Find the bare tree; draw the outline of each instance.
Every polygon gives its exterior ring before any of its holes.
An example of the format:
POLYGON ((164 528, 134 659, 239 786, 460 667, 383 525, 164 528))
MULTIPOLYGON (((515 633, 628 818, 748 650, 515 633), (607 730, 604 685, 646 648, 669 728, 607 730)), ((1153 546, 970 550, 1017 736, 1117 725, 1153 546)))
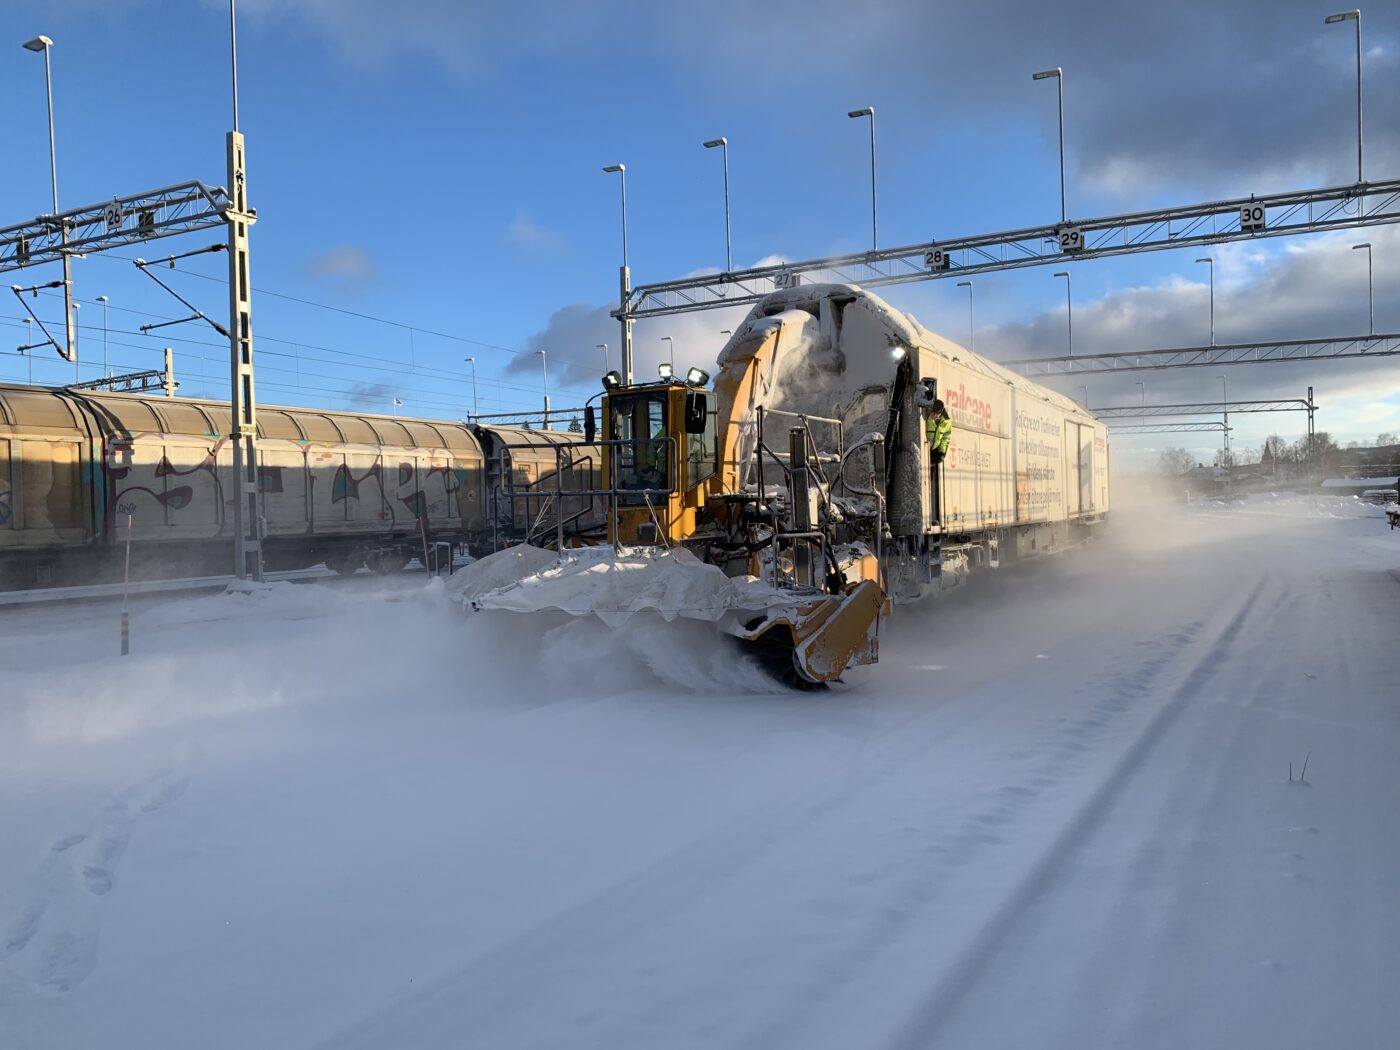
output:
POLYGON ((1182 448, 1170 448, 1163 451, 1159 456, 1157 466, 1159 472, 1172 477, 1177 477, 1185 474, 1192 470, 1196 465, 1194 457, 1186 450, 1182 448))

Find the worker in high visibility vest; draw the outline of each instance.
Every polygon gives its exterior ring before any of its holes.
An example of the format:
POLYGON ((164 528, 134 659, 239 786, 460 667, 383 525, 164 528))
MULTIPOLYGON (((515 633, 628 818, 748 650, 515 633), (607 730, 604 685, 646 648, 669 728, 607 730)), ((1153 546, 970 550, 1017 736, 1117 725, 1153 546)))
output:
POLYGON ((935 400, 930 413, 926 420, 926 434, 930 451, 930 473, 932 518, 934 525, 940 522, 941 504, 940 468, 948 449, 952 433, 952 423, 946 412, 946 406, 942 400, 935 400))

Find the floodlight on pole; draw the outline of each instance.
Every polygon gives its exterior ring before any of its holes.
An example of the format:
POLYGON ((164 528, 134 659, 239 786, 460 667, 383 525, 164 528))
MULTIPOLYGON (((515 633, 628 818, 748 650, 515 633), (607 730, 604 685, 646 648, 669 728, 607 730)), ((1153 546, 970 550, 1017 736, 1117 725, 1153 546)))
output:
POLYGON ((1205 257, 1194 260, 1199 264, 1209 264, 1209 317, 1210 345, 1215 346, 1214 301, 1214 257, 1205 257))
POLYGON ((625 174, 626 170, 625 164, 615 164, 602 167, 603 173, 616 173, 620 175, 621 197, 622 244, 622 264, 625 269, 628 265, 626 182, 625 174))
POLYGON ((545 349, 541 349, 534 352, 541 357, 543 390, 544 400, 544 428, 548 430, 549 426, 550 401, 549 396, 547 376, 547 353, 545 349))
MULTIPOLYGON (((25 42, 22 46, 29 51, 43 54, 44 59, 51 171, 52 209, 56 220, 59 210, 56 167, 56 146, 50 51, 55 41, 44 35, 40 35, 25 42)), ((71 260, 66 250, 68 239, 68 225, 60 222, 60 234, 64 249, 62 257, 65 322, 65 342, 60 354, 76 364, 77 353, 71 270, 71 260)))
POLYGON ((1228 411, 1228 390, 1227 377, 1223 375, 1216 376, 1222 383, 1223 431, 1223 443, 1224 461, 1223 465, 1226 471, 1226 485, 1227 499, 1232 494, 1232 455, 1228 411))
POLYGON ((870 164, 871 174, 872 243, 872 253, 877 249, 878 239, 877 233, 876 186, 875 114, 874 106, 869 106, 847 112, 848 117, 854 119, 869 117, 870 164))
POLYGON ((101 295, 96 298, 103 306, 103 374, 105 378, 110 375, 108 364, 108 309, 109 297, 106 295, 101 295))
POLYGON ((1368 264, 1368 299, 1369 333, 1373 337, 1375 333, 1374 316, 1374 295, 1373 272, 1372 247, 1370 241, 1351 246, 1353 250, 1366 249, 1368 264))
POLYGON ((706 141, 702 144, 704 148, 721 148, 723 159, 723 172, 726 242, 726 274, 733 272, 730 218, 730 206, 727 149, 727 137, 722 137, 706 141))
POLYGON ((473 396, 473 419, 479 418, 479 406, 477 382, 476 367, 476 358, 473 356, 464 358, 464 362, 471 364, 471 376, 473 396))
POLYGON ((622 372, 626 382, 630 384, 633 378, 632 318, 626 312, 631 293, 631 284, 627 245, 627 221, 625 165, 620 163, 602 167, 603 173, 616 173, 620 175, 622 234, 622 263, 619 273, 619 299, 622 312, 619 317, 621 340, 621 358, 622 372))
POLYGON ((975 320, 974 297, 973 282, 970 280, 967 281, 957 282, 957 287, 964 287, 968 289, 969 303, 969 340, 968 349, 975 352, 975 320))
POLYGON ((1071 274, 1066 271, 1053 273, 1055 278, 1064 278, 1066 282, 1067 306, 1067 356, 1072 356, 1073 349, 1072 326, 1072 283, 1071 274))
POLYGON ((1357 183, 1363 183, 1363 161, 1362 146, 1363 142, 1362 99, 1362 58, 1360 9, 1336 13, 1324 18, 1324 24, 1335 24, 1354 20, 1355 26, 1357 138, 1357 183))
POLYGON ((1053 69, 1040 71, 1033 74, 1033 80, 1055 79, 1057 83, 1058 101, 1059 149, 1060 191, 1062 210, 1061 222, 1067 222, 1067 215, 1065 181, 1064 115, 1064 91, 1063 87, 1064 79, 1062 68, 1057 67, 1053 69))

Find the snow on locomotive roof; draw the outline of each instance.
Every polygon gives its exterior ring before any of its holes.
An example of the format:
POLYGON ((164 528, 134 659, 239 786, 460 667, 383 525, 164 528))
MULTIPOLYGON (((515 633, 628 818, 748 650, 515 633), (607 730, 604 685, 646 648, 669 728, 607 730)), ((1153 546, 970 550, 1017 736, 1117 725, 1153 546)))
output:
POLYGON ((733 334, 730 342, 735 342, 757 330, 771 316, 789 309, 802 309, 822 299, 846 299, 852 303, 860 301, 887 331, 893 345, 900 345, 932 352, 963 367, 986 375, 1026 393, 1051 403, 1065 412, 1092 418, 1092 414, 1076 401, 1054 390, 1040 385, 921 325, 913 315, 897 309, 875 294, 854 284, 811 284, 772 293, 759 302, 733 334))

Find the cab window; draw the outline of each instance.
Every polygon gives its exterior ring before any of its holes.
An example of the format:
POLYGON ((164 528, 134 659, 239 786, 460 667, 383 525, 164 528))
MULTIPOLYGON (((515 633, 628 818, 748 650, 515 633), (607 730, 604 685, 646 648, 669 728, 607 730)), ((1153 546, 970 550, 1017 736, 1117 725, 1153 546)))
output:
POLYGON ((713 395, 707 392, 703 394, 706 412, 704 433, 686 435, 686 453, 688 465, 687 485, 694 486, 715 474, 718 468, 716 429, 716 414, 713 395))
MULTIPOLYGON (((615 446, 616 486, 620 489, 634 489, 667 490, 672 489, 670 443, 667 439, 667 407, 665 394, 660 393, 617 398, 611 404, 612 437, 621 444, 615 446)), ((644 498, 640 494, 624 502, 644 503, 644 498)))

